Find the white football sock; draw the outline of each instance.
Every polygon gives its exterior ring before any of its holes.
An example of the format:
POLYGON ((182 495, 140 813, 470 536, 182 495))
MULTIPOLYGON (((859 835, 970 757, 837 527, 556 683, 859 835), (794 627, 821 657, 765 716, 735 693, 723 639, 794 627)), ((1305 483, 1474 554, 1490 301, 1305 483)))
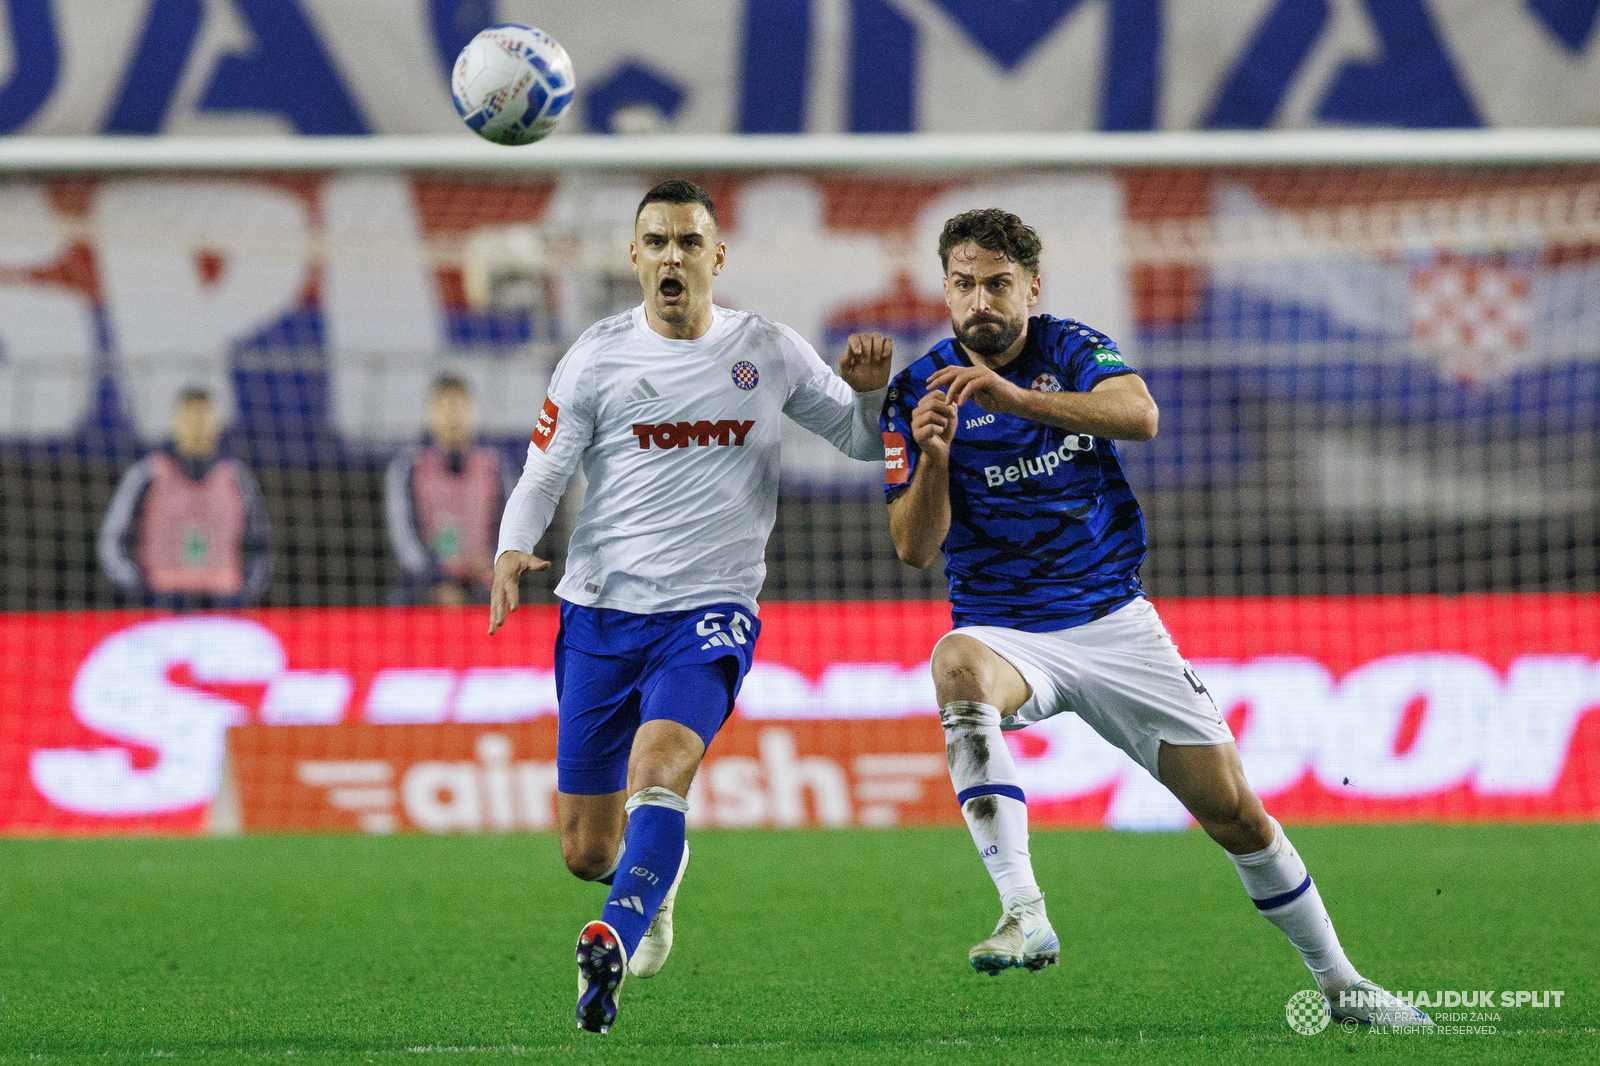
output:
POLYGON ((953 701, 941 709, 951 778, 971 834, 1006 909, 1043 898, 1033 873, 1029 851, 1026 802, 1012 757, 999 725, 1001 717, 997 707, 977 702, 953 701))
POLYGON ((1344 954, 1323 902, 1302 861, 1277 821, 1269 817, 1274 835, 1272 844, 1260 851, 1244 855, 1230 855, 1247 892, 1263 915, 1283 932, 1299 952, 1325 995, 1351 985, 1360 976, 1344 954))

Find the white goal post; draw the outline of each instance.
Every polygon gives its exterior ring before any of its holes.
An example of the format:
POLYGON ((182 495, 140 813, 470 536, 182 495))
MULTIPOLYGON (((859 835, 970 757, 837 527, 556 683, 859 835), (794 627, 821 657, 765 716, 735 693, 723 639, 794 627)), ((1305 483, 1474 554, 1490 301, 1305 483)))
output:
POLYGON ((1368 130, 1267 131, 1261 132, 1043 133, 856 135, 559 136, 525 149, 509 149, 472 137, 157 137, 11 138, 0 140, 0 172, 241 171, 360 169, 466 172, 530 175, 564 172, 645 169, 758 170, 783 168, 947 172, 989 167, 1066 167, 1477 165, 1502 166, 1600 162, 1600 129, 1368 130))

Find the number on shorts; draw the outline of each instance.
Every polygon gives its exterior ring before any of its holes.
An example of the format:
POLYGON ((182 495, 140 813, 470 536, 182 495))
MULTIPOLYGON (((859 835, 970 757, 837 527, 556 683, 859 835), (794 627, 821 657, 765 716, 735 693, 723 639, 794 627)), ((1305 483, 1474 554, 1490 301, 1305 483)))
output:
POLYGON ((1215 702, 1207 689, 1191 666, 1185 661, 1183 675, 1197 695, 1203 695, 1215 706, 1215 702))
MULTIPOLYGON (((734 641, 741 646, 749 643, 749 631, 752 626, 751 620, 741 612, 735 612, 728 624, 728 631, 734 641)), ((722 630, 722 624, 716 620, 726 617, 722 614, 717 612, 708 612, 695 628, 699 636, 710 636, 722 630)))

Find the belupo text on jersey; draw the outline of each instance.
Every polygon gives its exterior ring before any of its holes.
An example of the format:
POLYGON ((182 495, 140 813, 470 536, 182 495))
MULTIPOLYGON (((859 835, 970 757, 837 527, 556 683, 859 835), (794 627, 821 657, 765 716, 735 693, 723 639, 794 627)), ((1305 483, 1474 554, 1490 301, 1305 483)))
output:
POLYGON ((1068 434, 1058 448, 1048 450, 1031 459, 1025 459, 1005 467, 991 465, 983 468, 987 484, 992 487, 1021 480, 1026 477, 1045 477, 1054 473, 1058 466, 1072 461, 1076 452, 1093 452, 1096 440, 1091 436, 1083 434, 1068 434))

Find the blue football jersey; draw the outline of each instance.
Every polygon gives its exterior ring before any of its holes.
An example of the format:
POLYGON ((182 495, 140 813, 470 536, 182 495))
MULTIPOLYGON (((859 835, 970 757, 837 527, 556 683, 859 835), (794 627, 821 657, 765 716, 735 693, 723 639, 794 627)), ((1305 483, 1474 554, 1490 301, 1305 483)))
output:
MULTIPOLYGON (((987 412, 971 401, 962 405, 950 460, 951 525, 944 546, 954 626, 991 625, 1041 633, 1077 626, 1106 615, 1141 594, 1138 574, 1147 543, 1141 511, 1126 479, 1113 442, 1007 414, 987 412)), ((1087 392, 1107 378, 1132 372, 1110 338, 1078 322, 1042 315, 1031 318, 1023 352, 997 373, 1021 387, 1034 390, 1087 392)), ((885 435, 886 496, 890 501, 908 489, 920 454, 910 427, 911 413, 928 389, 927 378, 948 364, 973 365, 953 339, 946 339, 895 377, 887 393, 880 421, 885 435)))

